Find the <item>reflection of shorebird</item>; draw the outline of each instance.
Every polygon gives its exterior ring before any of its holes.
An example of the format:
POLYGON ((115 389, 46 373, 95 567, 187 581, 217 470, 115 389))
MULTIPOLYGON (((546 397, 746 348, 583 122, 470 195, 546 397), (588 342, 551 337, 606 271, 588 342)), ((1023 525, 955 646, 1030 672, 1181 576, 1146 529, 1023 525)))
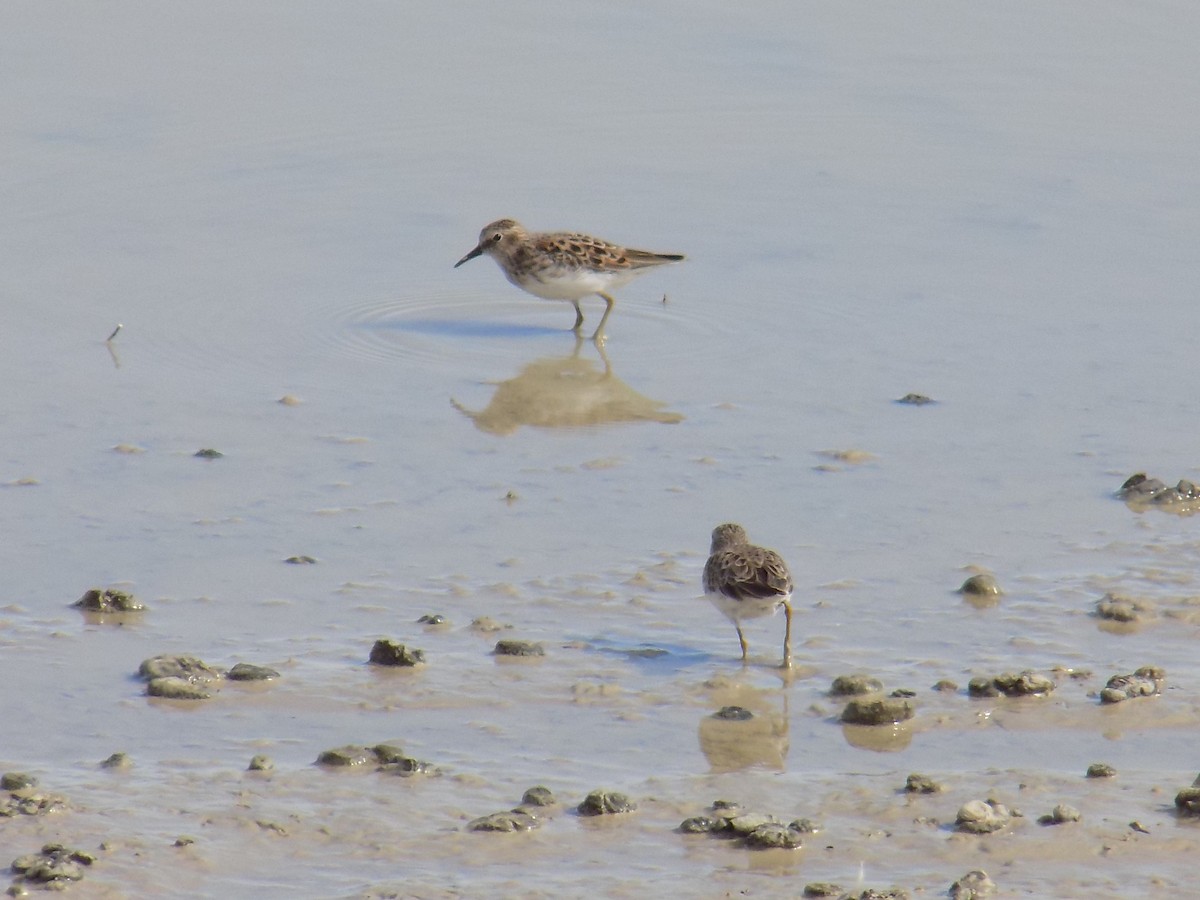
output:
POLYGON ((741 629, 741 620, 770 615, 783 606, 786 619, 783 662, 784 669, 792 666, 790 642, 792 617, 790 602, 793 583, 785 561, 774 551, 750 544, 744 527, 736 524, 723 524, 713 530, 710 554, 703 573, 703 584, 707 597, 735 624, 741 648, 743 662, 747 659, 748 646, 741 629))
POLYGON ((500 219, 482 229, 478 245, 456 263, 455 267, 484 254, 491 256, 504 271, 509 281, 529 293, 544 299, 570 301, 578 314, 573 329, 578 332, 584 320, 579 300, 596 293, 608 304, 593 339, 601 340, 615 301, 608 292, 620 287, 650 268, 683 260, 685 256, 678 254, 663 254, 621 247, 586 235, 574 233, 529 233, 514 219, 500 219))
POLYGON ((452 398, 452 405, 470 418, 480 430, 499 435, 511 434, 521 426, 554 427, 592 425, 637 421, 655 421, 668 424, 678 423, 684 416, 663 409, 664 404, 644 396, 616 377, 602 344, 595 345, 605 368, 601 371, 592 360, 578 358, 584 340, 577 336, 574 352, 568 356, 543 358, 527 364, 517 376, 497 384, 492 398, 484 409, 473 412, 452 398))

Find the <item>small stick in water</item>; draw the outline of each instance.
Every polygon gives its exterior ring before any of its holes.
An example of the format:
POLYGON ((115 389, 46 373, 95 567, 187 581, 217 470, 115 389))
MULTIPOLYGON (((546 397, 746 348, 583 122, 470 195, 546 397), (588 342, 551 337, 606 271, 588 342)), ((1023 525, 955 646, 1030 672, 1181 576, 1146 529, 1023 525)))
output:
POLYGON ((123 328, 123 323, 118 323, 115 328, 106 340, 106 343, 111 342, 123 328))

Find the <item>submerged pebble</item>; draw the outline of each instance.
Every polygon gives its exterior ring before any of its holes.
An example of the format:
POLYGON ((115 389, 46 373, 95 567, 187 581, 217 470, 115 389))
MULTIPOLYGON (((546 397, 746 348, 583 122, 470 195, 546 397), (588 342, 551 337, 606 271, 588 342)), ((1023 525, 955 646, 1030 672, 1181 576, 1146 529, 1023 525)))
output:
POLYGON ((1001 830, 1011 822, 1012 814, 1005 805, 993 800, 971 800, 959 808, 956 817, 956 827, 961 831, 978 834, 985 834, 1001 830))
POLYGON ((601 790, 594 790, 576 807, 580 815, 591 816, 627 813, 637 809, 637 804, 621 793, 601 790))
POLYGON ((1157 695, 1161 692, 1165 679, 1165 671, 1158 666, 1143 666, 1131 674, 1112 676, 1100 693, 1101 703, 1116 703, 1139 697, 1157 695))
POLYGON ((18 791, 33 788, 38 784, 38 778, 23 772, 5 772, 0 777, 0 790, 13 791, 18 791))
POLYGON ((389 639, 380 639, 375 642, 370 651, 369 660, 371 664, 385 666, 412 667, 425 663, 424 653, 421 649, 409 648, 405 645, 389 639))
POLYGON ((911 392, 906 394, 894 402, 899 404, 920 406, 936 403, 933 399, 926 395, 911 392))
POLYGON ((132 768, 133 764, 132 758, 125 752, 119 751, 113 753, 99 764, 101 768, 114 769, 122 770, 132 768))
POLYGON ((1091 778, 1105 778, 1116 777, 1117 771, 1112 766, 1102 763, 1094 763, 1089 765, 1086 771, 1086 777, 1091 778))
POLYGON ((827 898, 829 897, 840 898, 847 896, 842 886, 836 883, 824 882, 813 882, 805 885, 802 896, 808 898, 827 898))
POLYGON ((887 697, 870 699, 855 699, 850 701, 842 712, 841 719, 843 723, 857 725, 891 725, 911 719, 915 714, 915 706, 909 697, 887 697))
POLYGON ((799 849, 803 843, 803 834, 789 825, 784 825, 780 823, 763 823, 745 835, 745 843, 747 847, 754 849, 799 849))
POLYGON ((263 754, 256 754, 250 761, 248 768, 249 771, 270 771, 275 768, 275 764, 271 757, 263 754))
POLYGON ((739 721, 744 721, 752 719, 754 717, 752 712, 744 707, 736 706, 725 706, 712 714, 712 718, 724 720, 739 721))

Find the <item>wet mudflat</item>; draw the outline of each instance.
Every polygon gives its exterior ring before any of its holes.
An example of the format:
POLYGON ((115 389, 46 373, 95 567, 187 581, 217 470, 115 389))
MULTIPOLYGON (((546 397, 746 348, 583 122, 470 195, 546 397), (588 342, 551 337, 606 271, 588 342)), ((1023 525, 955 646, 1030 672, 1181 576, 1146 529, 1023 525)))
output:
POLYGON ((365 12, 214 4, 81 10, 69 23, 34 4, 13 6, 0 33, 5 199, 0 483, 0 721, 0 847, 33 893, 43 872, 78 896, 647 896, 798 896, 808 884, 936 896, 979 869, 1004 893, 1069 897, 1182 896, 1194 892, 1196 739, 1200 716, 1194 375, 1195 279, 1200 202, 1193 175, 1200 115, 1188 96, 1197 12, 1181 3, 1137 11, 1103 3, 1072 19, 1030 3, 1002 9, 804 10, 642 7, 634 14, 565 4, 531 19, 511 5, 365 12), (484 223, 500 216, 688 253, 688 261, 621 290, 603 348, 570 335, 571 308, 521 295, 494 268, 450 269, 484 223), (777 670, 782 618, 750 621, 745 668, 731 624, 698 595, 710 529, 731 519, 786 557, 796 581, 795 671, 777 670), (588 82, 623 102, 579 105, 588 82), (542 85, 536 104, 512 102, 519 84, 542 85))

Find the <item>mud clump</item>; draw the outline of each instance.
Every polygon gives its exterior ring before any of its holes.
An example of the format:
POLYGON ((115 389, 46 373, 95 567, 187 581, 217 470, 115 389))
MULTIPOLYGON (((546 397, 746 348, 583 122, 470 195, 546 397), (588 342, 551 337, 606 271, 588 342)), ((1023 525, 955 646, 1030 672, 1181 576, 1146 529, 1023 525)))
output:
POLYGON ((831 684, 830 695, 835 697, 846 696, 857 696, 883 692, 884 686, 880 680, 864 674, 849 674, 836 677, 831 684))
POLYGON ((1110 765, 1103 763, 1094 763, 1089 765, 1086 771, 1086 778, 1108 778, 1115 777, 1117 773, 1116 769, 1110 765))
POLYGON ((323 751, 317 757, 315 764, 331 769, 346 768, 359 768, 373 764, 378 772, 387 772, 404 776, 436 773, 437 769, 429 763, 407 756, 399 746, 385 743, 372 746, 356 745, 351 744, 323 751))
POLYGON ((1183 515, 1187 515, 1200 510, 1200 487, 1188 480, 1182 479, 1174 486, 1169 486, 1159 479, 1147 477, 1146 473, 1136 473, 1128 478, 1116 492, 1116 496, 1133 509, 1156 508, 1183 515))
POLYGON ((589 793, 576 809, 581 816, 592 816, 622 814, 634 811, 639 807, 623 793, 600 790, 596 790, 589 793))
POLYGON ((929 794, 941 792, 944 789, 942 785, 931 778, 927 776, 915 773, 911 773, 907 778, 903 791, 910 794, 929 794))
POLYGON ((374 665, 402 667, 413 667, 426 663, 423 650, 411 648, 390 639, 381 639, 374 642, 369 655, 369 663, 374 665))
POLYGON ((1050 677, 1028 670, 1019 673, 1005 673, 992 677, 976 677, 971 679, 968 685, 968 695, 977 698, 988 698, 1002 695, 1012 697, 1046 695, 1056 689, 1056 684, 1050 677))
POLYGON ((884 698, 862 699, 851 700, 842 712, 841 721, 846 724, 857 725, 893 725, 910 719, 916 714, 915 706, 909 697, 888 697, 884 698))
POLYGON ((1154 696, 1160 693, 1165 682, 1165 671, 1158 666, 1143 666, 1131 674, 1112 676, 1100 693, 1100 701, 1107 704, 1116 703, 1139 697, 1154 696))
POLYGON ((1003 593, 997 580, 994 575, 987 573, 978 573, 967 578, 958 589, 958 593, 968 596, 992 598, 999 596, 1003 593))
POLYGON ((37 883, 44 886, 62 889, 67 883, 82 880, 84 876, 84 869, 94 864, 97 858, 92 854, 84 851, 69 848, 62 844, 52 843, 43 846, 40 852, 16 858, 11 864, 11 870, 19 876, 15 883, 19 885, 23 882, 37 883))
POLYGON ((960 808, 956 816, 956 827, 959 831, 976 834, 987 834, 1001 830, 1011 823, 1013 815, 1006 806, 996 801, 990 799, 969 801, 960 808))
POLYGON ((280 678, 280 673, 274 669, 249 663, 241 662, 236 664, 228 671, 226 678, 235 681, 266 681, 280 678))
POLYGON ((120 590, 109 588, 93 588, 85 592, 80 599, 74 602, 72 607, 91 612, 115 614, 120 613, 134 613, 146 611, 146 607, 131 594, 120 590))
POLYGON ((516 657, 545 657, 545 650, 542 644, 534 642, 507 639, 498 641, 494 649, 495 656, 516 657))
POLYGON ((1082 817, 1081 811, 1072 806, 1064 804, 1060 804, 1055 806, 1050 813, 1040 816, 1037 821, 1042 825, 1057 825, 1067 823, 1080 821, 1082 817))
POLYGON ((954 882, 949 889, 950 900, 978 900, 995 894, 997 886, 984 870, 973 870, 954 882))
POLYGON ((1124 624, 1131 624, 1141 622, 1154 616, 1156 609, 1154 604, 1147 600, 1119 596, 1109 593, 1097 602, 1095 610, 1096 617, 1108 621, 1124 624))

